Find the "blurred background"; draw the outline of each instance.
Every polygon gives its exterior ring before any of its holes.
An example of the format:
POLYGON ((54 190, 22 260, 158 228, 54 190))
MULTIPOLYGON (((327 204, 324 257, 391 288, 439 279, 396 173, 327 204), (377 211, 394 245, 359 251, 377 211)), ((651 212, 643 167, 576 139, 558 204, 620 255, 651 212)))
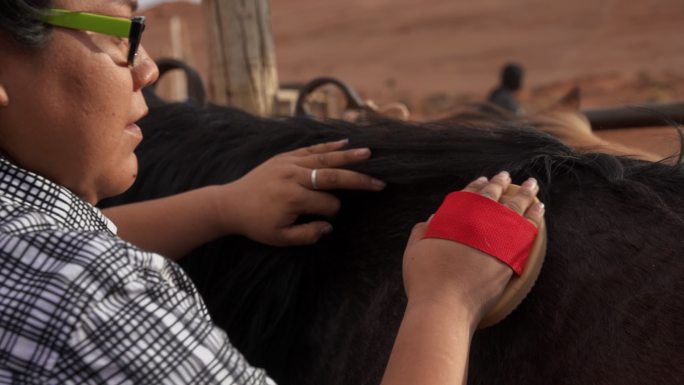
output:
MULTIPOLYGON (((278 77, 281 86, 301 84, 317 76, 334 76, 350 84, 365 98, 383 104, 398 101, 407 104, 414 120, 432 119, 443 116, 464 103, 483 101, 499 81, 500 68, 507 62, 515 61, 525 68, 523 87, 518 97, 526 111, 535 111, 550 104, 575 86, 582 88, 582 108, 684 100, 684 0, 462 0, 271 0, 272 29, 278 77)), ((204 12, 199 1, 174 2, 157 0, 140 0, 140 13, 149 18, 144 44, 154 58, 178 56, 197 69, 206 82, 209 70, 204 12), (174 28, 182 31, 174 43, 170 37, 174 28)))

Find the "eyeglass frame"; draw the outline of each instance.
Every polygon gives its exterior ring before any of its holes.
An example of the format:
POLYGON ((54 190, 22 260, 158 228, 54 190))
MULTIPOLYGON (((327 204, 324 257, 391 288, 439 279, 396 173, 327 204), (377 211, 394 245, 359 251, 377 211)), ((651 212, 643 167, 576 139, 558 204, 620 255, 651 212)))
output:
POLYGON ((133 66, 138 52, 143 32, 145 29, 145 16, 135 16, 130 19, 83 12, 52 8, 48 12, 41 21, 49 25, 64 28, 94 32, 117 37, 128 38, 129 42, 129 51, 127 57, 127 62, 129 66, 133 66))

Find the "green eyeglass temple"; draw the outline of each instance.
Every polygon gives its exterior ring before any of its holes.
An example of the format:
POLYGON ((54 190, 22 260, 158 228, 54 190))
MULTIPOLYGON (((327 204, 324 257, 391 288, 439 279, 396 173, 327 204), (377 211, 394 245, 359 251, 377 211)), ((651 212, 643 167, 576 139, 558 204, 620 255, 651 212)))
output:
POLYGON ((42 21, 50 25, 65 28, 95 32, 129 39, 128 65, 133 65, 137 54, 143 32, 145 28, 145 17, 141 16, 136 16, 131 19, 114 17, 82 12, 77 12, 59 9, 50 9, 42 21))

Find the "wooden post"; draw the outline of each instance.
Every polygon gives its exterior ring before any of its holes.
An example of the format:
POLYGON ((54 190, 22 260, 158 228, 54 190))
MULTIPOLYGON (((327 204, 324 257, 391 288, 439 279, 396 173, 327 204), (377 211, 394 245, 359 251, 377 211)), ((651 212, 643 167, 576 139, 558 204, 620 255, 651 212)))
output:
MULTIPOLYGON (((192 51, 186 33, 187 27, 179 15, 172 15, 169 21, 169 49, 164 49, 162 56, 180 60, 185 62, 192 67, 192 51)), ((162 78, 156 88, 156 94, 168 101, 185 101, 188 97, 187 81, 182 71, 171 71, 162 78)))
MULTIPOLYGON (((182 60, 186 60, 186 53, 183 46, 183 28, 180 17, 175 15, 169 20, 170 26, 171 57, 182 60)), ((169 74, 170 80, 170 100, 181 101, 187 98, 188 92, 187 87, 187 83, 183 74, 179 71, 174 71, 169 74)))
POLYGON ((210 101, 216 104, 232 106, 262 116, 272 116, 274 108, 274 99, 278 86, 274 47, 272 38, 270 12, 270 0, 202 0, 207 23, 210 61, 210 72, 208 84, 210 101))

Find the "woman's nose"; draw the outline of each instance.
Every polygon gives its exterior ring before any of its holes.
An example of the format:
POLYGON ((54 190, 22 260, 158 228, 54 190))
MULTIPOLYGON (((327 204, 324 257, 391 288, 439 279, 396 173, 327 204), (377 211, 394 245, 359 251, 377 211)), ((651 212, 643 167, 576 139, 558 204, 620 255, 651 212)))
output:
POLYGON ((132 68, 134 83, 134 87, 136 91, 145 87, 153 83, 158 79, 159 75, 158 67, 150 57, 142 46, 140 46, 138 52, 136 59, 132 68))

